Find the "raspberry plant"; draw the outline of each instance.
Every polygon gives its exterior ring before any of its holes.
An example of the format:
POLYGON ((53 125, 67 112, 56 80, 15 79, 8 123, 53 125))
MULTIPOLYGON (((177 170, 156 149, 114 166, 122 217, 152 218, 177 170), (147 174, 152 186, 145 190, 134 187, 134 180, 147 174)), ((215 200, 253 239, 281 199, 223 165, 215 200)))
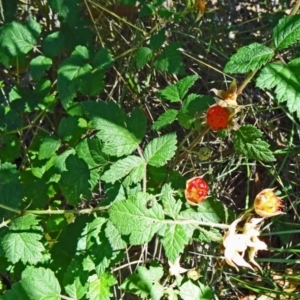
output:
MULTIPOLYGON (((200 143, 206 147, 214 139, 222 144, 232 144, 231 153, 246 162, 272 165, 274 175, 280 151, 265 138, 265 133, 247 115, 249 111, 247 104, 232 108, 228 99, 224 98, 221 106, 215 106, 216 100, 209 92, 197 87, 202 79, 189 66, 185 59, 199 60, 189 53, 183 42, 174 41, 171 33, 176 34, 175 23, 181 28, 195 13, 197 20, 206 15, 204 2, 174 3, 174 7, 162 0, 138 1, 139 9, 135 8, 136 1, 119 1, 115 4, 85 0, 62 1, 58 0, 33 1, 0 0, 0 59, 1 64, 0 147, 0 248, 1 300, 28 299, 32 300, 49 299, 126 299, 127 295, 134 294, 143 299, 215 299, 221 295, 215 277, 212 284, 198 266, 208 260, 192 258, 193 248, 201 254, 209 244, 218 267, 217 278, 225 267, 221 249, 222 235, 234 218, 234 210, 219 199, 214 175, 204 163, 197 167, 191 161, 200 143), (185 200, 185 182, 194 176, 205 176, 210 186, 210 195, 198 206, 192 206, 185 200), (227 120, 223 119, 227 104, 233 112, 232 117, 239 126, 227 129, 227 120), (193 270, 196 275, 184 274, 188 269, 193 270)), ((290 15, 282 17, 273 30, 271 43, 259 42, 243 45, 223 64, 225 73, 238 76, 240 82, 234 96, 239 97, 251 80, 275 102, 298 127, 300 114, 299 97, 299 58, 294 48, 300 38, 300 16, 295 14, 298 6, 298 0, 290 15)), ((220 158, 215 150, 204 158, 212 161, 220 158)), ((202 182, 203 201, 209 187, 202 182)), ((210 87, 225 88, 225 81, 210 87)))

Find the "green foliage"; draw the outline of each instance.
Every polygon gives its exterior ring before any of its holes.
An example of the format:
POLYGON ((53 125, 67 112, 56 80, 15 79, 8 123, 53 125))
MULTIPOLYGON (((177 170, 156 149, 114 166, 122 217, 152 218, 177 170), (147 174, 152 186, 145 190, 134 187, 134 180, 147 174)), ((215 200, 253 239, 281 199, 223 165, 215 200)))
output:
MULTIPOLYGON (((231 90, 218 94, 228 106, 233 121, 242 121, 244 125, 217 132, 210 130, 206 123, 206 111, 217 102, 208 92, 225 79, 218 68, 225 65, 224 72, 255 75, 256 87, 274 94, 280 110, 285 104, 289 112, 283 111, 293 122, 293 133, 299 132, 298 121, 292 114, 300 118, 299 93, 300 62, 296 47, 299 40, 299 15, 284 17, 274 27, 271 46, 256 42, 245 45, 234 40, 234 47, 223 45, 224 37, 215 40, 215 30, 226 31, 228 25, 220 27, 214 10, 206 9, 200 26, 188 17, 194 13, 195 3, 191 1, 172 4, 164 0, 140 1, 138 11, 133 0, 120 0, 113 5, 75 0, 30 1, 2 0, 0 4, 0 61, 1 65, 0 88, 0 297, 4 300, 121 299, 131 293, 142 299, 216 299, 219 292, 209 286, 219 281, 211 271, 222 277, 218 266, 224 254, 221 250, 223 236, 235 214, 228 209, 228 199, 238 198, 229 194, 235 181, 228 187, 229 177, 236 169, 242 175, 235 153, 252 161, 273 162, 280 170, 267 170, 282 180, 281 174, 286 158, 281 159, 282 152, 298 149, 297 138, 283 141, 280 151, 275 141, 288 133, 276 136, 268 144, 257 116, 248 116, 248 103, 234 110, 229 100, 237 95, 231 90), (193 206, 186 201, 185 182, 192 177, 204 175, 210 186, 209 195, 203 203, 193 206), (198 160, 199 149, 210 146, 210 155, 205 162, 198 160), (187 270, 197 269, 199 264, 201 270, 197 280, 192 280, 187 270), (202 68, 195 68, 199 61, 202 68)), ((246 197, 243 201, 241 209, 249 205, 246 197)))
POLYGON ((294 15, 296 16, 292 16, 286 17, 280 20, 278 24, 274 29, 273 34, 273 40, 275 48, 278 50, 284 49, 293 44, 300 39, 300 19, 299 15, 294 15))
POLYGON ((159 92, 158 96, 162 98, 164 100, 168 100, 172 102, 175 102, 182 101, 185 95, 188 91, 190 87, 194 84, 198 77, 197 75, 193 75, 191 76, 185 77, 185 78, 179 81, 175 84, 167 87, 163 90, 159 92))
POLYGON ((268 149, 269 145, 265 141, 261 140, 262 132, 253 126, 249 125, 245 125, 240 128, 236 133, 234 137, 234 146, 237 153, 244 155, 250 159, 254 159, 269 162, 275 160, 271 150, 268 149))
POLYGON ((224 71, 231 74, 238 73, 246 73, 250 71, 254 71, 260 68, 268 62, 272 58, 274 54, 273 50, 261 44, 254 43, 247 46, 245 46, 239 49, 238 52, 231 57, 229 62, 225 65, 224 71))
POLYGON ((298 57, 297 59, 293 60, 287 64, 277 63, 278 62, 271 63, 262 69, 256 81, 257 86, 263 89, 270 89, 275 87, 276 100, 280 103, 285 101, 290 112, 296 112, 299 119, 300 117, 300 105, 298 100, 300 96, 298 86, 299 88, 299 73, 300 61, 298 57))
POLYGON ((152 263, 149 268, 142 267, 138 267, 136 274, 133 274, 128 277, 120 287, 125 290, 133 293, 141 297, 141 298, 145 298, 149 296, 153 299, 161 299, 163 295, 164 291, 163 286, 159 282, 163 275, 164 274, 162 266, 152 263))
POLYGON ((43 245, 40 240, 42 239, 42 228, 38 225, 39 221, 36 216, 31 215, 27 215, 15 220, 10 226, 1 243, 3 249, 8 260, 14 264, 21 260, 25 265, 26 263, 33 264, 37 264, 42 260, 45 249, 43 245))

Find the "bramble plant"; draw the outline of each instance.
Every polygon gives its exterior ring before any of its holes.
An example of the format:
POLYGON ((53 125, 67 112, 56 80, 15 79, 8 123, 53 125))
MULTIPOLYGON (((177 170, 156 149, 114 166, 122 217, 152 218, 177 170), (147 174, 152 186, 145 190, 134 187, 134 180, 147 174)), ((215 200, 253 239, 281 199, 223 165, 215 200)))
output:
MULTIPOLYGON (((58 0, 40 1, 0 0, 0 60, 1 64, 0 149, 0 274, 1 300, 122 299, 134 295, 140 299, 231 299, 225 292, 241 282, 238 276, 228 288, 227 278, 248 272, 254 277, 271 275, 265 266, 272 258, 259 259, 259 250, 266 250, 273 246, 257 237, 264 233, 264 221, 269 222, 271 230, 285 231, 280 225, 291 222, 282 211, 289 212, 288 202, 281 200, 293 194, 294 180, 284 185, 280 175, 289 154, 298 147, 294 134, 299 128, 300 108, 299 55, 295 46, 300 39, 299 0, 288 15, 280 16, 269 41, 267 29, 260 42, 243 43, 225 55, 219 50, 226 41, 203 37, 203 53, 188 51, 190 42, 196 42, 197 28, 209 28, 208 33, 223 28, 223 23, 215 23, 218 8, 208 1, 171 2, 162 0, 144 1, 120 0, 115 4, 106 1, 78 0, 66 1, 58 0), (269 128, 257 117, 261 111, 267 114, 275 108, 281 111, 292 124, 291 133, 279 147, 279 137, 268 136, 269 128), (239 103, 252 82, 269 102, 263 106, 246 101, 239 103), (258 170, 255 174, 256 191, 250 193, 251 171, 256 165, 277 180, 262 181, 258 170), (235 172, 239 167, 246 174, 239 191, 233 188, 225 188, 225 177, 235 185, 235 172), (197 74, 195 63, 205 66, 215 74, 209 79, 197 74), (215 65, 212 56, 207 64, 200 58, 214 50, 221 58, 215 65), (232 203, 238 196, 242 205, 236 208, 232 203)), ((269 287, 259 293, 268 295, 277 289, 269 287)), ((245 283, 245 287, 256 292, 255 287, 245 283)))

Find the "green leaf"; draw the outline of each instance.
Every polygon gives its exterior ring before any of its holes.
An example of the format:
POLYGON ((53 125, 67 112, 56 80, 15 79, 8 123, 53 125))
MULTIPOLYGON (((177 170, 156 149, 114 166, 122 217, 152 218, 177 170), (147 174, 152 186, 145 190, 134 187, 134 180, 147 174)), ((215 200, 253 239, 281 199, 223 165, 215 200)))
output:
MULTIPOLYGON (((13 209, 18 209, 22 202, 23 194, 23 190, 22 185, 18 182, 10 182, 12 183, 7 183, 0 186, 0 194, 1 204, 5 205, 13 209)), ((0 218, 5 218, 13 216, 15 213, 11 211, 5 210, 1 208, 0 211, 0 218)))
POLYGON ((43 267, 37 268, 28 267, 22 274, 22 279, 14 285, 13 283, 12 289, 6 292, 3 297, 3 300, 14 300, 18 299, 27 300, 59 300, 61 299, 60 295, 61 291, 58 281, 55 276, 53 271, 49 269, 41 268, 43 267))
POLYGON ((128 292, 134 293, 142 298, 146 298, 149 295, 151 299, 156 300, 162 299, 164 292, 164 288, 159 282, 162 277, 163 277, 164 273, 163 268, 157 264, 152 262, 149 267, 149 269, 139 266, 137 269, 137 273, 132 275, 128 276, 122 284, 120 288, 128 292))
POLYGON ((98 217, 93 220, 93 221, 88 223, 81 233, 81 237, 78 242, 77 247, 77 251, 82 251, 89 250, 94 244, 98 245, 100 244, 99 235, 101 231, 102 225, 106 222, 105 218, 98 217))
POLYGON ((81 159, 75 155, 70 155, 66 160, 66 165, 67 171, 63 172, 59 183, 63 194, 66 198, 67 201, 71 204, 76 205, 80 202, 82 198, 90 199, 91 195, 89 180, 90 178, 90 172, 88 166, 85 161, 81 159))
POLYGON ((42 208, 46 205, 49 198, 48 194, 47 194, 49 186, 48 187, 47 183, 45 179, 36 178, 31 170, 24 170, 21 174, 21 181, 23 185, 24 195, 24 199, 31 201, 34 203, 34 207, 37 208, 42 208))
POLYGON ((13 56, 17 56, 21 54, 27 54, 36 45, 37 41, 36 34, 31 30, 29 20, 26 25, 21 24, 15 21, 6 25, 5 25, 1 31, 0 43, 0 47, 6 50, 8 54, 13 56))
POLYGON ((150 17, 154 12, 155 10, 155 6, 154 6, 150 4, 145 4, 143 5, 142 5, 141 9, 140 9, 138 14, 140 18, 146 17, 150 17))
POLYGON ((156 130, 157 131, 168 125, 172 124, 176 118, 178 113, 178 111, 174 109, 169 109, 159 116, 159 117, 154 123, 152 126, 152 130, 156 130))
POLYGON ((161 222, 164 218, 164 213, 162 208, 156 201, 150 210, 147 207, 147 201, 152 198, 146 194, 140 193, 136 195, 136 196, 124 201, 119 201, 115 203, 110 207, 109 212, 110 219, 115 226, 122 235, 130 235, 129 241, 133 245, 139 245, 150 241, 155 233, 161 229, 163 225, 161 222))
POLYGON ((85 120, 76 116, 70 116, 66 117, 62 117, 59 124, 58 129, 58 135, 63 141, 67 141, 72 144, 73 141, 73 143, 79 140, 82 134, 86 131, 87 123, 85 120))
POLYGON ((54 136, 51 136, 44 138, 40 145, 39 155, 38 156, 39 160, 47 159, 54 155, 59 148, 61 144, 60 139, 54 136))
POLYGON ((185 114, 189 114, 189 115, 193 116, 199 113, 200 112, 207 110, 209 107, 215 103, 215 99, 212 97, 208 95, 189 94, 185 100, 184 100, 181 111, 185 114))
POLYGON ((300 104, 299 100, 300 96, 300 88, 299 90, 300 82, 300 59, 295 59, 286 65, 281 63, 273 63, 269 64, 261 70, 260 74, 256 80, 256 86, 257 86, 263 89, 270 89, 275 87, 275 91, 276 97, 279 103, 286 102, 288 108, 291 113, 296 112, 299 119, 300 117, 300 104))
POLYGON ((67 269, 74 260, 76 256, 76 248, 81 234, 87 223, 89 223, 93 217, 85 215, 80 215, 76 216, 68 214, 68 218, 70 223, 63 229, 65 230, 60 231, 58 235, 54 235, 57 242, 52 244, 51 253, 51 265, 53 269, 55 269, 58 278, 60 282, 63 282, 63 278, 66 274, 67 269))
MULTIPOLYGON (((199 229, 198 227, 199 235, 197 236, 197 240, 198 240, 205 243, 218 242, 218 243, 222 242, 223 237, 221 233, 216 229, 214 228, 206 229, 202 227, 200 227, 199 229)), ((196 240, 196 239, 194 236, 194 240, 196 240)), ((193 235, 195 236, 195 234, 193 235)))
POLYGON ((0 118, 0 130, 3 131, 11 131, 16 130, 22 127, 22 122, 19 114, 15 111, 8 108, 7 107, 4 111, 4 108, 2 113, 1 111, 0 118))
POLYGON ((94 96, 98 94, 104 90, 105 86, 104 78, 106 73, 102 70, 96 70, 98 71, 93 71, 86 74, 81 78, 79 87, 78 91, 85 95, 92 96, 94 96))
POLYGON ((194 117, 189 114, 183 113, 181 110, 178 115, 178 121, 180 125, 186 129, 190 129, 193 124, 196 123, 197 119, 196 115, 195 117, 194 117))
POLYGON ((136 54, 136 65, 138 70, 142 69, 152 57, 153 55, 153 53, 151 49, 147 47, 143 47, 139 49, 138 50, 136 54))
POLYGON ((218 204, 213 201, 213 199, 208 199, 196 208, 198 208, 198 209, 197 213, 195 210, 191 209, 186 210, 181 213, 181 216, 186 219, 196 220, 202 222, 209 222, 218 223, 221 221, 221 217, 223 217, 223 211, 220 211, 220 208, 218 204))
POLYGON ((185 282, 179 287, 179 294, 182 299, 189 300, 209 300, 213 299, 212 289, 208 286, 204 286, 199 280, 195 283, 194 283, 190 280, 189 280, 185 282))
POLYGON ((162 189, 162 196, 161 196, 165 214, 169 216, 175 220, 177 218, 181 208, 182 204, 182 202, 180 201, 176 201, 176 200, 173 196, 173 191, 170 184, 165 184, 162 189))
MULTIPOLYGON (((102 180, 106 182, 113 183, 127 175, 135 169, 140 168, 141 164, 145 166, 145 163, 143 159, 139 157, 135 156, 127 156, 126 158, 122 159, 121 159, 116 162, 110 167, 108 171, 105 172, 101 178, 102 180)), ((137 177, 135 183, 139 181, 142 177, 144 173, 140 173, 140 176, 137 177)), ((142 170, 144 169, 143 167, 142 170)))
POLYGON ((0 164, 0 185, 8 184, 9 183, 18 182, 19 172, 16 167, 16 165, 6 162, 0 164))
POLYGON ((254 126, 250 125, 246 125, 239 128, 236 132, 233 139, 234 147, 237 153, 244 155, 248 158, 268 162, 276 160, 272 153, 269 149, 269 144, 261 140, 262 132, 254 126))
POLYGON ((252 43, 252 44, 242 47, 237 51, 237 53, 232 56, 229 61, 224 68, 224 72, 231 74, 236 73, 247 73, 250 71, 254 71, 259 69, 269 61, 274 55, 274 51, 268 47, 258 43, 252 43))
POLYGON ((279 50, 283 49, 293 44, 299 40, 300 38, 300 15, 296 15, 292 16, 288 16, 284 18, 281 19, 278 24, 274 29, 272 38, 276 49, 279 50))
POLYGON ((71 106, 71 102, 75 96, 80 84, 80 80, 84 78, 88 74, 91 72, 92 66, 88 63, 89 57, 89 53, 87 48, 83 46, 77 46, 69 58, 65 59, 61 65, 59 66, 58 73, 57 85, 59 96, 64 107, 64 108, 68 108, 71 106))
POLYGON ((107 155, 102 152, 103 145, 100 140, 96 137, 93 137, 88 139, 84 139, 77 144, 76 148, 76 152, 79 158, 81 158, 92 168, 98 167, 98 169, 108 163, 109 159, 107 155))
POLYGON ((40 263, 43 257, 43 253, 45 249, 43 245, 40 241, 43 237, 42 232, 42 228, 38 225, 39 221, 36 216, 32 215, 26 215, 19 218, 12 222, 7 232, 1 242, 6 258, 14 264, 21 260, 24 263, 35 264, 40 263))
POLYGON ((117 283, 117 281, 112 274, 105 273, 98 277, 97 275, 93 275, 89 277, 88 284, 89 284, 87 296, 89 300, 109 300, 114 295, 111 291, 111 287, 117 283))
POLYGON ((162 28, 158 33, 151 36, 150 41, 150 47, 152 50, 156 50, 161 49, 162 46, 166 40, 166 35, 165 33, 166 29, 164 28, 162 28))
POLYGON ((123 111, 113 102, 109 102, 106 104, 103 102, 97 102, 87 101, 82 104, 92 122, 93 127, 100 131, 97 135, 104 143, 103 152, 107 154, 119 157, 125 155, 131 154, 138 146, 144 134, 145 126, 145 117, 140 117, 140 113, 133 113, 132 118, 127 117, 123 111))
MULTIPOLYGON (((17 8, 17 0, 3 0, 2 3, 3 8, 2 9, 4 19, 2 21, 6 23, 12 22, 14 19, 17 8)), ((1 18, 2 20, 2 15, 1 18)))
POLYGON ((112 66, 114 61, 114 59, 108 49, 102 48, 96 53, 93 59, 92 64, 93 68, 97 69, 98 70, 104 70, 112 66))
POLYGON ((20 283, 25 292, 25 294, 29 296, 31 300, 61 300, 60 296, 61 290, 59 283, 55 276, 54 272, 52 270, 43 268, 42 267, 38 268, 32 268, 28 268, 24 271, 22 275, 22 279, 20 283))
POLYGON ((143 139, 146 133, 147 126, 146 119, 144 113, 141 109, 137 107, 131 113, 131 117, 127 116, 126 119, 127 128, 131 134, 133 134, 138 141, 141 142, 143 139))
POLYGON ((49 0, 49 4, 52 9, 56 12, 57 12, 59 17, 61 21, 68 23, 71 26, 78 26, 79 16, 79 6, 78 4, 79 0, 68 1, 66 0, 49 0))
POLYGON ((174 156, 176 149, 177 138, 175 133, 171 133, 166 135, 153 139, 145 148, 144 154, 145 158, 149 165, 157 167, 163 166, 164 164, 174 156))
POLYGON ((182 58, 180 51, 177 49, 181 47, 181 43, 173 42, 168 45, 164 50, 162 54, 158 57, 154 63, 155 68, 159 70, 159 71, 183 75, 185 74, 182 58))
POLYGON ((113 250, 118 250, 125 249, 127 245, 125 241, 122 238, 119 232, 112 222, 109 219, 106 224, 105 233, 105 234, 108 239, 111 246, 113 250))
POLYGON ((175 261, 184 250, 184 248, 188 243, 191 237, 193 232, 186 226, 184 226, 177 224, 172 224, 174 225, 169 225, 165 231, 164 230, 164 235, 162 241, 163 246, 165 250, 166 255, 169 260, 174 263, 175 261))
POLYGON ((39 55, 30 61, 30 72, 34 80, 37 81, 42 77, 44 76, 45 72, 49 69, 52 64, 52 60, 51 59, 41 55, 39 55))
POLYGON ((76 299, 81 299, 86 295, 88 288, 88 282, 87 284, 88 276, 88 272, 84 270, 82 264, 78 260, 74 259, 69 266, 66 273, 64 277, 64 287, 67 293, 71 298, 76 299))
POLYGON ((52 57, 58 56, 61 52, 63 47, 64 39, 62 34, 61 31, 56 31, 58 32, 54 32, 46 36, 43 40, 42 44, 42 48, 43 54, 47 56, 52 57))
POLYGON ((185 95, 188 91, 190 87, 194 84, 197 79, 199 78, 198 75, 192 75, 184 78, 178 81, 176 84, 170 85, 158 93, 158 96, 162 98, 164 100, 168 100, 172 102, 177 102, 182 101, 185 95))

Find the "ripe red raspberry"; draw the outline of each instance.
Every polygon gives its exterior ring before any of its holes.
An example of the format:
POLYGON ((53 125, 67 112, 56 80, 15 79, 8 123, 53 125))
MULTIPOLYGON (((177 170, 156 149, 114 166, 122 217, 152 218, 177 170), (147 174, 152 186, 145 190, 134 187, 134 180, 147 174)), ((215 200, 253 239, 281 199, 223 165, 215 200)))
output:
POLYGON ((199 176, 197 176, 190 179, 186 182, 185 196, 188 202, 192 205, 196 205, 199 203, 203 202, 207 196, 209 188, 208 184, 199 176))
POLYGON ((228 127, 229 120, 229 116, 230 116, 229 112, 226 108, 219 105, 214 105, 208 109, 207 116, 207 123, 212 130, 216 130, 225 129, 228 127))

